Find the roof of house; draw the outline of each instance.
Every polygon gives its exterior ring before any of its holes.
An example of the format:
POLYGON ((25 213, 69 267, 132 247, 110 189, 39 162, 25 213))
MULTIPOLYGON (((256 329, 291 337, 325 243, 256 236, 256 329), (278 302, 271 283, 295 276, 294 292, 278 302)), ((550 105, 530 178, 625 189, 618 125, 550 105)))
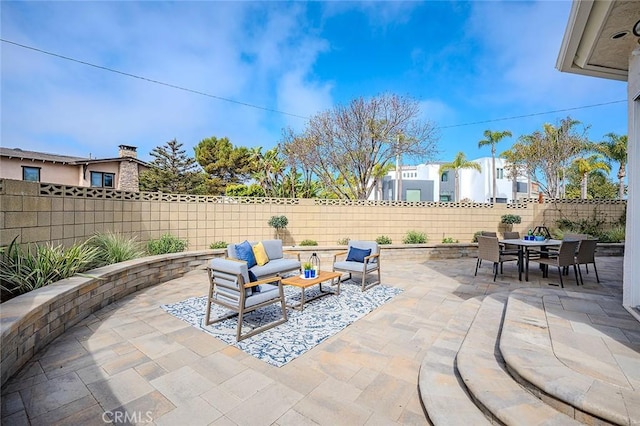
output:
POLYGON ((638 47, 637 38, 640 34, 640 3, 635 0, 593 1, 582 1, 574 0, 557 61, 556 68, 561 71, 619 80, 627 80, 628 70, 628 58, 632 51, 638 47))
POLYGON ((77 157, 24 150, 17 148, 8 148, 0 147, 0 157, 16 158, 39 161, 74 165, 98 163, 111 162, 132 161, 149 168, 151 166, 146 162, 133 157, 129 157, 101 158, 77 157))

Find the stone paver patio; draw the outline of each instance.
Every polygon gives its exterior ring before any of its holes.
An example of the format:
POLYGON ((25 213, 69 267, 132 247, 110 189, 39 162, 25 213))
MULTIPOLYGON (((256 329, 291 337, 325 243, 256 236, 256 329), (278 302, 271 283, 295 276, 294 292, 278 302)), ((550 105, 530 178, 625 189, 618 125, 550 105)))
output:
MULTIPOLYGON (((538 270, 531 270, 530 282, 518 282, 515 263, 504 264, 504 272, 494 284, 490 265, 487 261, 474 278, 475 258, 436 261, 382 263, 383 284, 404 288, 402 294, 283 367, 273 367, 192 327, 162 310, 159 305, 205 294, 208 284, 204 271, 195 271, 183 277, 139 292, 109 306, 84 320, 39 353, 2 388, 2 425, 29 424, 101 425, 110 422, 167 425, 272 425, 325 424, 329 425, 428 424, 418 391, 418 371, 426 353, 464 301, 496 292, 521 288, 547 288, 549 282, 558 282, 553 272, 544 280, 538 270)), ((623 257, 597 257, 601 284, 596 284, 594 274, 585 275, 585 286, 576 287, 572 274, 565 280, 565 289, 587 293, 603 293, 621 300, 623 257)), ((580 368, 602 370, 604 361, 610 376, 637 378, 639 353, 636 359, 592 356, 579 360, 580 368)), ((569 348, 564 348, 568 357, 576 354, 569 348)), ((640 324, 637 338, 640 343, 640 324)))

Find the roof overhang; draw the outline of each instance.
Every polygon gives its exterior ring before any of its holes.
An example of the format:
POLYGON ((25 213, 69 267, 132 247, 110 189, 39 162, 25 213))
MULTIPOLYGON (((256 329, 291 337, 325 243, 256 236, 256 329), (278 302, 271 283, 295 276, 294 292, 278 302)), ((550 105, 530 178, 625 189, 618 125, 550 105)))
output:
POLYGON ((640 19, 640 3, 636 0, 574 0, 556 66, 561 71, 618 80, 626 81, 628 74, 628 59, 632 52, 638 45, 638 37, 633 34, 633 27, 640 19))

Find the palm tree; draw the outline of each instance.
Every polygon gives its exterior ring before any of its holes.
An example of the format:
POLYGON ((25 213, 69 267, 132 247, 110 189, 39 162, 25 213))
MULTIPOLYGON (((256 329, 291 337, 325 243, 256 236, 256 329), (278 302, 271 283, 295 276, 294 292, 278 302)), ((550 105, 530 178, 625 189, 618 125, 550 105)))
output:
POLYGON ((589 174, 598 170, 602 170, 608 173, 610 170, 609 164, 602 160, 601 155, 595 154, 587 158, 578 158, 573 161, 581 177, 581 198, 586 200, 587 196, 587 190, 588 176, 589 174))
POLYGON ((619 182, 618 198, 623 199, 624 195, 624 179, 626 175, 627 151, 627 145, 628 139, 627 135, 618 135, 614 133, 609 133, 604 136, 610 140, 601 142, 595 146, 596 150, 609 160, 619 163, 619 167, 617 175, 619 182))
POLYGON ((496 194, 497 190, 496 171, 495 159, 496 149, 496 144, 506 137, 512 137, 512 133, 508 130, 504 131, 497 131, 485 130, 484 135, 486 139, 480 140, 478 143, 478 148, 480 148, 487 145, 491 145, 492 165, 493 189, 493 203, 496 203, 496 194))
POLYGON ((445 163, 440 165, 439 172, 441 174, 446 171, 453 170, 455 175, 455 201, 459 201, 459 169, 471 169, 476 170, 480 173, 482 171, 481 166, 477 163, 472 161, 468 161, 464 153, 462 152, 458 152, 453 161, 449 163, 445 163))

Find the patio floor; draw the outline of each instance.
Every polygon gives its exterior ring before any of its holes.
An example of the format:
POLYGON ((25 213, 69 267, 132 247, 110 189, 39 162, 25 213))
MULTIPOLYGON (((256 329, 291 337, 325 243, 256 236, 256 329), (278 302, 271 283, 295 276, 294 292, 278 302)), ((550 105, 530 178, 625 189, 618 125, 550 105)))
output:
MULTIPOLYGON (((198 425, 300 425, 323 424, 331 425, 430 424, 422 407, 417 385, 419 368, 431 346, 465 300, 501 291, 523 288, 548 288, 550 282, 557 282, 555 271, 550 271, 550 278, 542 279, 539 269, 530 271, 530 282, 519 282, 515 264, 508 262, 494 284, 489 261, 474 278, 475 258, 422 262, 388 262, 382 264, 382 283, 406 290, 392 300, 298 358, 280 368, 269 365, 192 327, 162 310, 159 306, 206 294, 208 283, 204 271, 194 271, 181 278, 142 291, 113 304, 84 320, 44 349, 2 388, 2 424, 65 424, 102 425, 111 418, 117 424, 198 425)), ((601 284, 596 283, 594 274, 584 275, 585 285, 577 288, 572 274, 565 280, 565 289, 588 293, 602 293, 622 299, 622 257, 597 257, 601 284)), ((614 365, 624 375, 624 368, 637 369, 637 361, 626 366, 614 365)))

